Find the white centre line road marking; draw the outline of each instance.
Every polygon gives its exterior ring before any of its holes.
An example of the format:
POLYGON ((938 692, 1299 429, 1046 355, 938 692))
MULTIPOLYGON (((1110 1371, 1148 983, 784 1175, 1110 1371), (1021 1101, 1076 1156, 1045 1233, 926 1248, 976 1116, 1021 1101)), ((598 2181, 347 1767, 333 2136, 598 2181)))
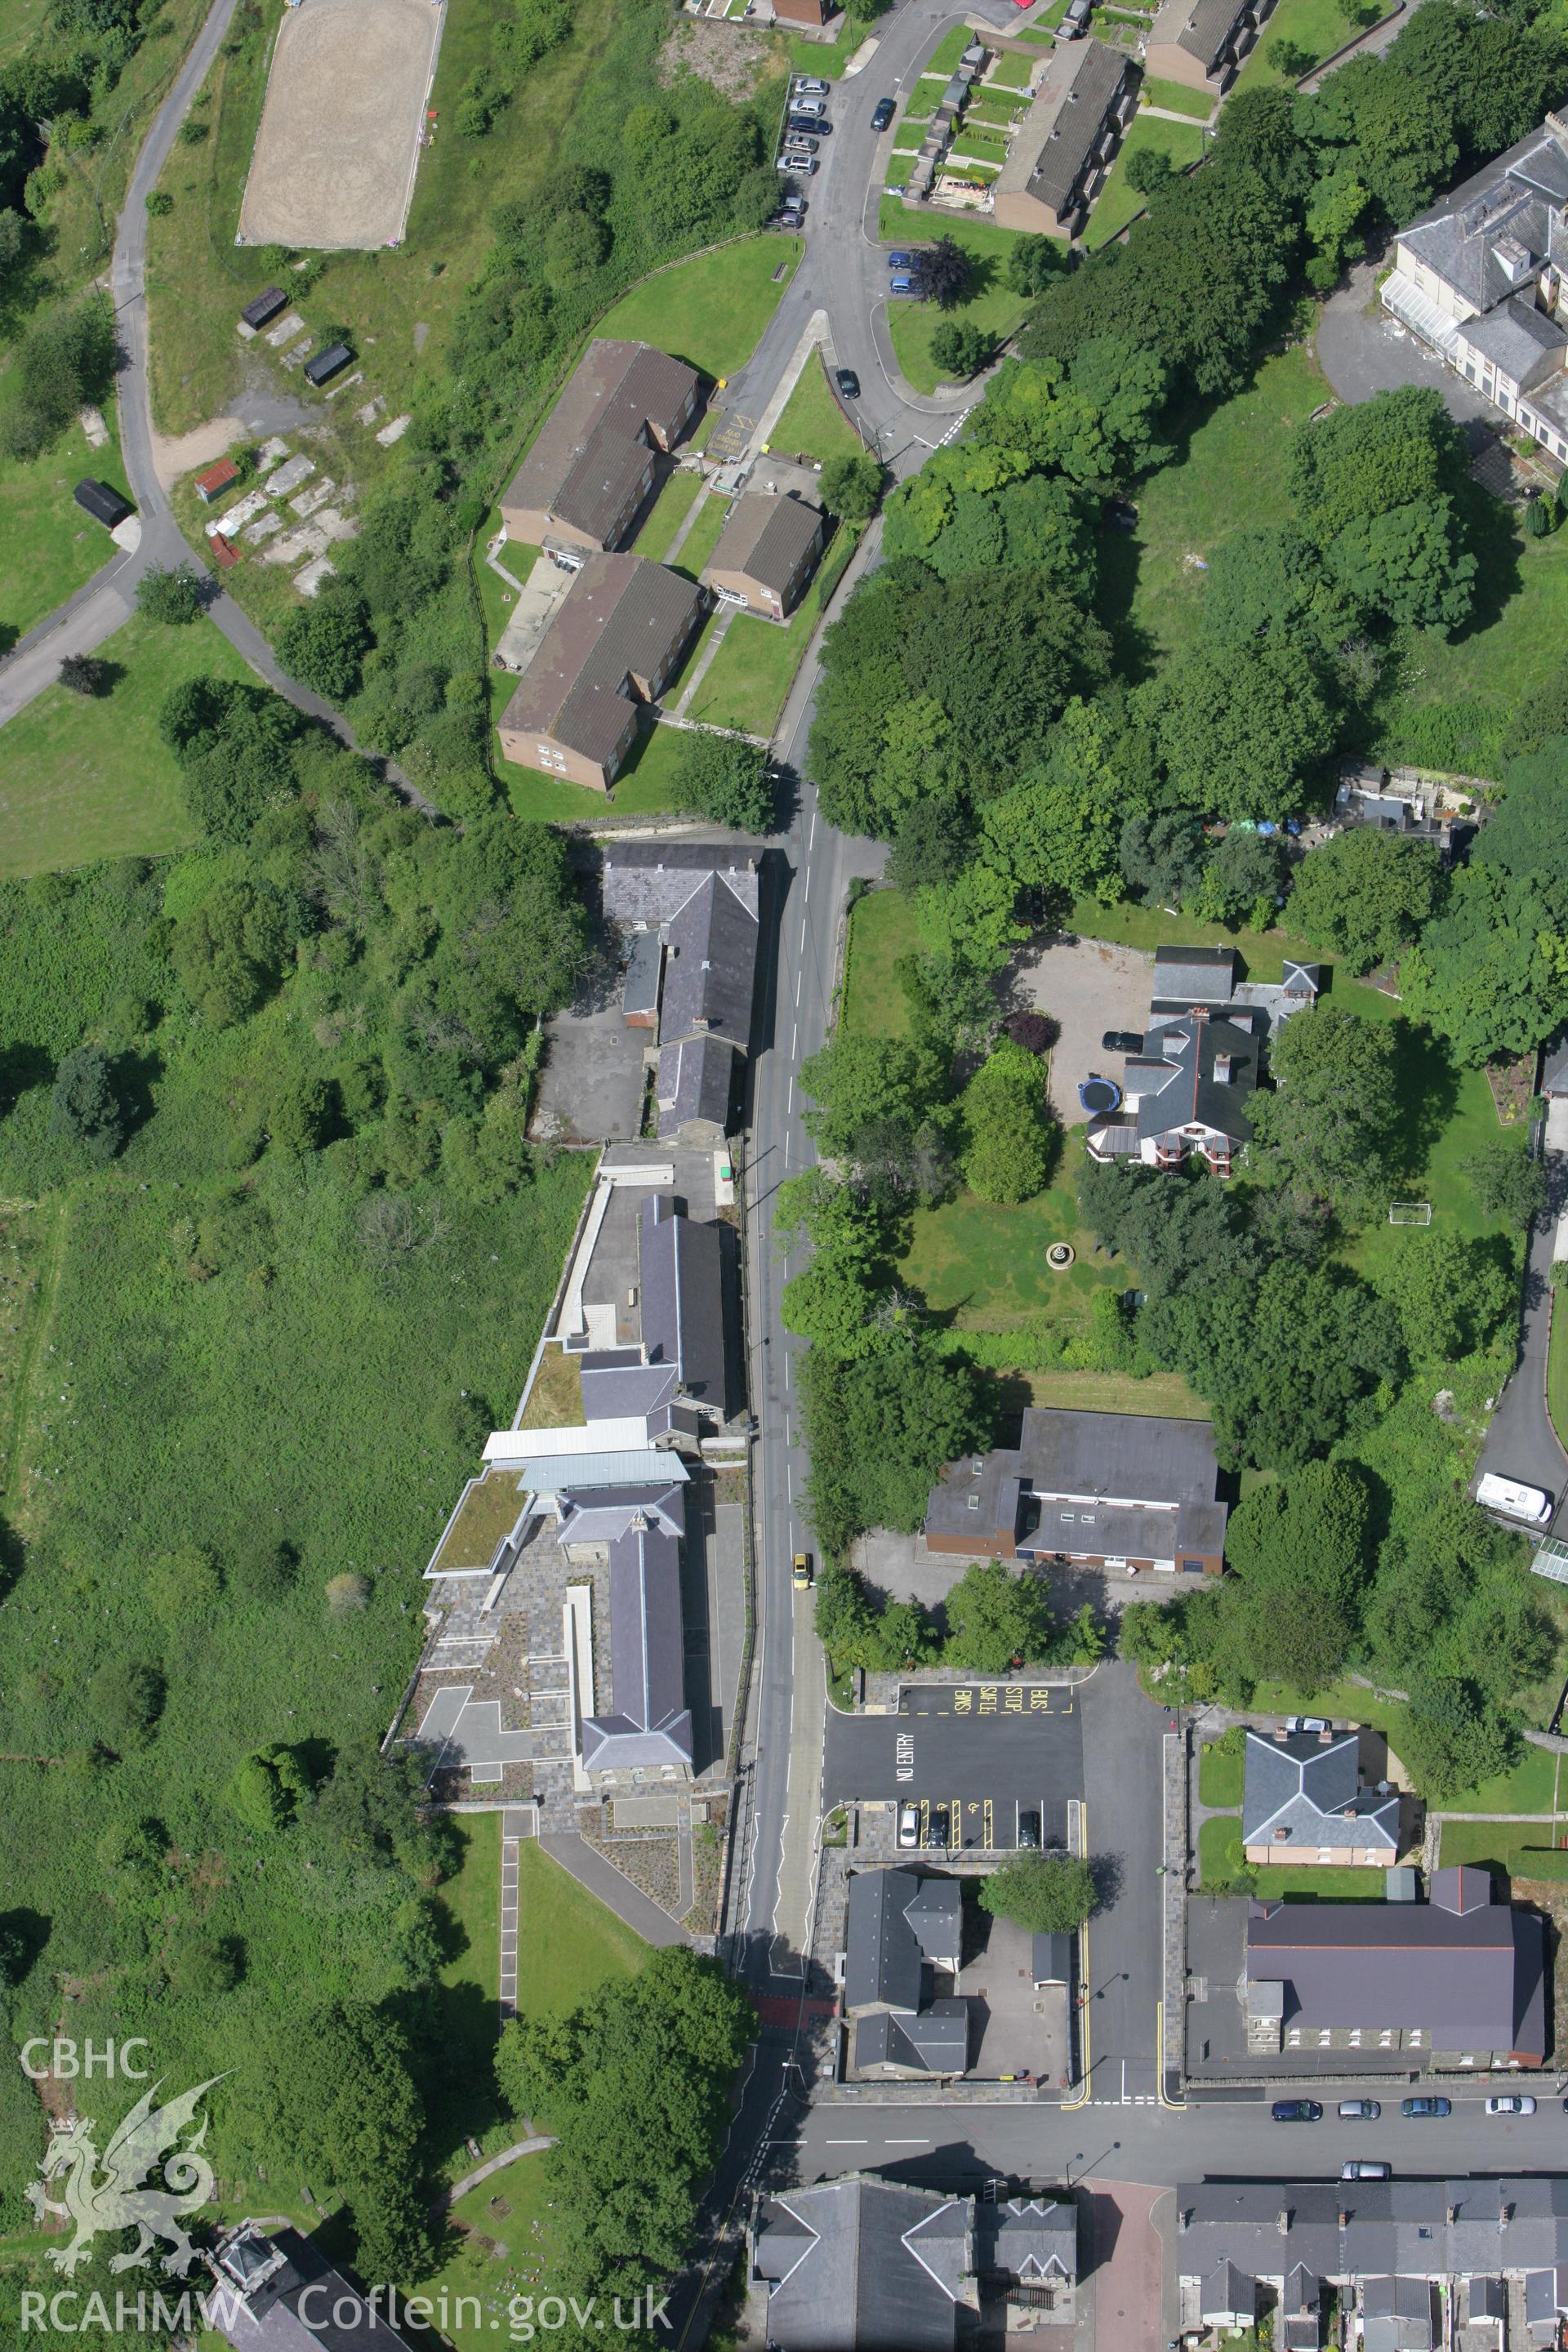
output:
POLYGON ((826 2146, 867 2146, 868 2142, 865 2137, 860 2138, 830 2138, 826 2141, 826 2146))
POLYGON ((806 933, 806 921, 804 913, 800 932, 800 951, 804 955, 806 933))
POLYGON ((910 2146, 929 2146, 931 2142, 924 2137, 889 2137, 884 2143, 889 2146, 901 2145, 910 2146))

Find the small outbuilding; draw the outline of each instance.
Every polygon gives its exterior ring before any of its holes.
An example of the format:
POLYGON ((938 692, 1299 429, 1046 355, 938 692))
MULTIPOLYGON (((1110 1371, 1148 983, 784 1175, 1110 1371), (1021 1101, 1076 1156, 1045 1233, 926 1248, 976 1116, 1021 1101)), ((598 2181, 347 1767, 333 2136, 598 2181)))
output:
POLYGON ((208 503, 239 479, 239 467, 231 457, 225 457, 196 477, 195 485, 197 494, 204 503, 208 503))
POLYGON ((133 509, 122 496, 100 481, 88 478, 78 482, 73 492, 75 502, 86 512, 111 531, 132 514, 133 509))
POLYGON ((288 298, 283 290, 276 287, 269 287, 245 306, 240 314, 240 322, 255 331, 269 322, 286 305, 288 298))
POLYGON ((350 348, 345 342, 333 342, 305 363, 304 377, 313 386, 320 387, 349 362, 353 355, 350 348))

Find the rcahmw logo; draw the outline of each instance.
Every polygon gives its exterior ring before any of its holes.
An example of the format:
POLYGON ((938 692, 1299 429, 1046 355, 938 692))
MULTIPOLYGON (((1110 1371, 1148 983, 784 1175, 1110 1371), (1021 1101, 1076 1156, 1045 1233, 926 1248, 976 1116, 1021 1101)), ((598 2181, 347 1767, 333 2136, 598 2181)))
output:
POLYGON ((185 2290, 167 2295, 159 2291, 118 2292, 111 2299, 101 2293, 64 2288, 48 2294, 39 2290, 25 2290, 20 2298, 24 2331, 65 2334, 99 2332, 116 2335, 159 2330, 177 2339, 192 2340, 205 2328, 236 2340, 240 2328, 258 2325, 254 2315, 233 2290, 219 2287, 207 2291, 185 2290))
MULTIPOLYGON (((161 2265, 166 2273, 184 2279, 196 2255, 184 2223, 212 2198, 215 2173, 203 2151, 208 2118, 196 2116, 201 2102, 220 2075, 158 2107, 153 2105, 162 2083, 148 2089, 116 2127, 101 2157, 95 2142, 95 2119, 80 2115, 54 2122, 44 2158, 26 2194, 40 2221, 47 2215, 71 2223, 74 2231, 67 2245, 47 2249, 50 2262, 69 2276, 85 2262, 99 2233, 136 2231, 136 2244, 110 2258, 111 2273, 147 2267, 156 2244, 168 2246, 161 2265), (63 2183, 63 2194, 51 2198, 49 2186, 63 2183)), ((71 2079, 78 2071, 75 2044, 53 2044, 54 2065, 39 2069, 32 2054, 51 2045, 34 2041, 21 2053, 24 2068, 35 2078, 71 2079)), ((146 2071, 125 2062, 145 2044, 110 2045, 104 2072, 120 2072, 142 2080, 146 2071)), ((88 2074, 104 2053, 88 2043, 88 2074)))

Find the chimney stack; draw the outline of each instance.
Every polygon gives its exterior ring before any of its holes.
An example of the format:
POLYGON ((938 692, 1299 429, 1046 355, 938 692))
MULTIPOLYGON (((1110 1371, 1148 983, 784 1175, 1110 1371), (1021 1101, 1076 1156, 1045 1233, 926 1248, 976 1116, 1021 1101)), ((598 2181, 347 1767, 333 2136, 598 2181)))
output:
POLYGON ((1215 1082, 1226 1086, 1231 1082, 1232 1067, 1232 1059, 1228 1051, 1216 1055, 1214 1064, 1213 1074, 1215 1082))

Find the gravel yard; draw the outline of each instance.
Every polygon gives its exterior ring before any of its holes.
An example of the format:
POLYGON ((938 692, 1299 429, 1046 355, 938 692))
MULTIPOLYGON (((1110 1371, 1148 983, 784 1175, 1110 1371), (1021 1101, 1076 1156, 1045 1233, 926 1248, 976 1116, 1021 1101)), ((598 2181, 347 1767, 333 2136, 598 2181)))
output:
POLYGON ((1013 974, 1011 999, 1016 1007, 1030 1006, 1052 1016, 1059 1024, 1060 1035, 1050 1053, 1049 1095, 1054 1108, 1064 1127, 1088 1124, 1078 1094, 1079 1081, 1093 1074, 1121 1081, 1122 1057, 1104 1053, 1100 1041, 1108 1029, 1145 1031, 1152 991, 1152 956, 1128 948, 1071 935, 1058 935, 1026 950, 1013 974))

